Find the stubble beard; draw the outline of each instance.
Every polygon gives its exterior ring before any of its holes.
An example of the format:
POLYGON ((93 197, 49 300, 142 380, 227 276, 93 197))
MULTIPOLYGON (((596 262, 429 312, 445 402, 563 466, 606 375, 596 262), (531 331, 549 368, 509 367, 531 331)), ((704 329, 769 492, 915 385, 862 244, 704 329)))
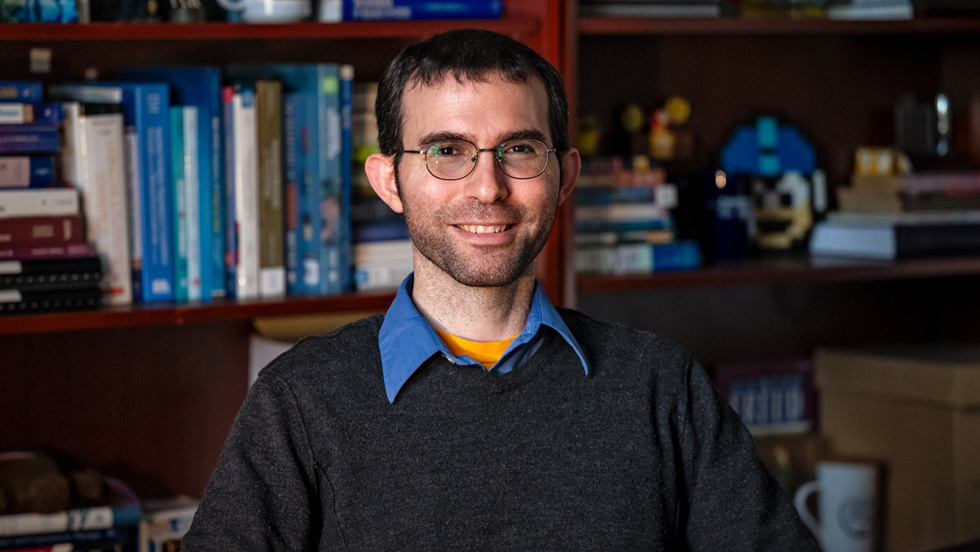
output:
MULTIPOLYGON (((416 250, 430 262, 459 283, 473 287, 502 287, 510 284, 529 273, 534 261, 548 240, 557 213, 557 197, 552 208, 541 221, 535 236, 521 239, 505 249, 499 248, 499 254, 487 255, 461 253, 443 228, 445 224, 442 220, 446 215, 445 211, 438 213, 436 222, 425 216, 416 216, 414 205, 405 198, 396 175, 396 183, 410 237, 416 250)), ((462 220, 500 219, 521 221, 521 224, 532 224, 534 217, 524 209, 508 205, 487 205, 473 204, 466 208, 466 217, 462 220), (497 217, 486 217, 491 212, 497 217)))

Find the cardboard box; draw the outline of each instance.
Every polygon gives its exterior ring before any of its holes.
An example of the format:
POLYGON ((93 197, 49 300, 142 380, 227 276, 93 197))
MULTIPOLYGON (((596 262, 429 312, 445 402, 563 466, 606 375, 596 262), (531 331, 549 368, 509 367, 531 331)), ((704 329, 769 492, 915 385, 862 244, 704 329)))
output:
POLYGON ((895 552, 920 552, 980 538, 980 347, 942 347, 924 348, 900 347, 856 350, 820 349, 815 352, 815 379, 820 394, 819 423, 833 454, 879 459, 885 464, 884 530, 885 550, 895 552))

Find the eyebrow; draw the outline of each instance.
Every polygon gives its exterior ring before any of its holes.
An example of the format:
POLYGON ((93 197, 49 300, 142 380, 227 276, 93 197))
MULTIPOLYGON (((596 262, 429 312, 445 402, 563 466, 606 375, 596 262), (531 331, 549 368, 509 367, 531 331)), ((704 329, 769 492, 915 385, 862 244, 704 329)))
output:
MULTIPOLYGON (((437 131, 424 136, 419 140, 419 144, 426 145, 441 141, 454 140, 463 140, 472 142, 472 140, 464 135, 459 133, 444 131, 437 131)), ((505 141, 515 139, 535 139, 547 143, 545 135, 541 131, 531 128, 527 128, 511 132, 503 136, 496 145, 505 141)))

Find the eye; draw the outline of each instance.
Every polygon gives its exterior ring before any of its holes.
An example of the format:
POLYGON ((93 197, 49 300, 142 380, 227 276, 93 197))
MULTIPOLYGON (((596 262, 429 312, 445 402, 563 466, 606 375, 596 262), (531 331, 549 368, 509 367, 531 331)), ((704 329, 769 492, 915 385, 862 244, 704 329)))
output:
POLYGON ((430 145, 427 150, 429 157, 450 157, 463 156, 467 155, 467 150, 472 148, 467 148, 464 143, 453 141, 445 141, 441 142, 437 142, 430 145))
POLYGON ((518 157, 533 156, 537 155, 538 146, 532 141, 511 141, 503 144, 501 148, 501 155, 505 155, 511 157, 518 157))

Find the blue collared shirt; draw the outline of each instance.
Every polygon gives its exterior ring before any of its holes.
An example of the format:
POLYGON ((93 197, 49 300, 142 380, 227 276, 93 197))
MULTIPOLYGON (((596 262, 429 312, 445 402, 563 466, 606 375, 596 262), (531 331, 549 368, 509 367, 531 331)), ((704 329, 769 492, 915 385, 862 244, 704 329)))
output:
MULTIPOLYGON (((385 316, 379 334, 379 344, 385 388, 389 401, 393 402, 399 391, 424 362, 435 354, 441 354, 455 364, 484 366, 467 355, 455 356, 427 321, 419 313, 411 298, 414 273, 403 280, 394 299, 385 316)), ((552 328, 569 344, 579 357, 586 374, 590 370, 580 346, 548 298, 541 284, 536 282, 531 308, 524 329, 509 345, 491 371, 498 374, 509 372, 529 358, 543 343, 545 332, 539 331, 545 326, 552 328)))

